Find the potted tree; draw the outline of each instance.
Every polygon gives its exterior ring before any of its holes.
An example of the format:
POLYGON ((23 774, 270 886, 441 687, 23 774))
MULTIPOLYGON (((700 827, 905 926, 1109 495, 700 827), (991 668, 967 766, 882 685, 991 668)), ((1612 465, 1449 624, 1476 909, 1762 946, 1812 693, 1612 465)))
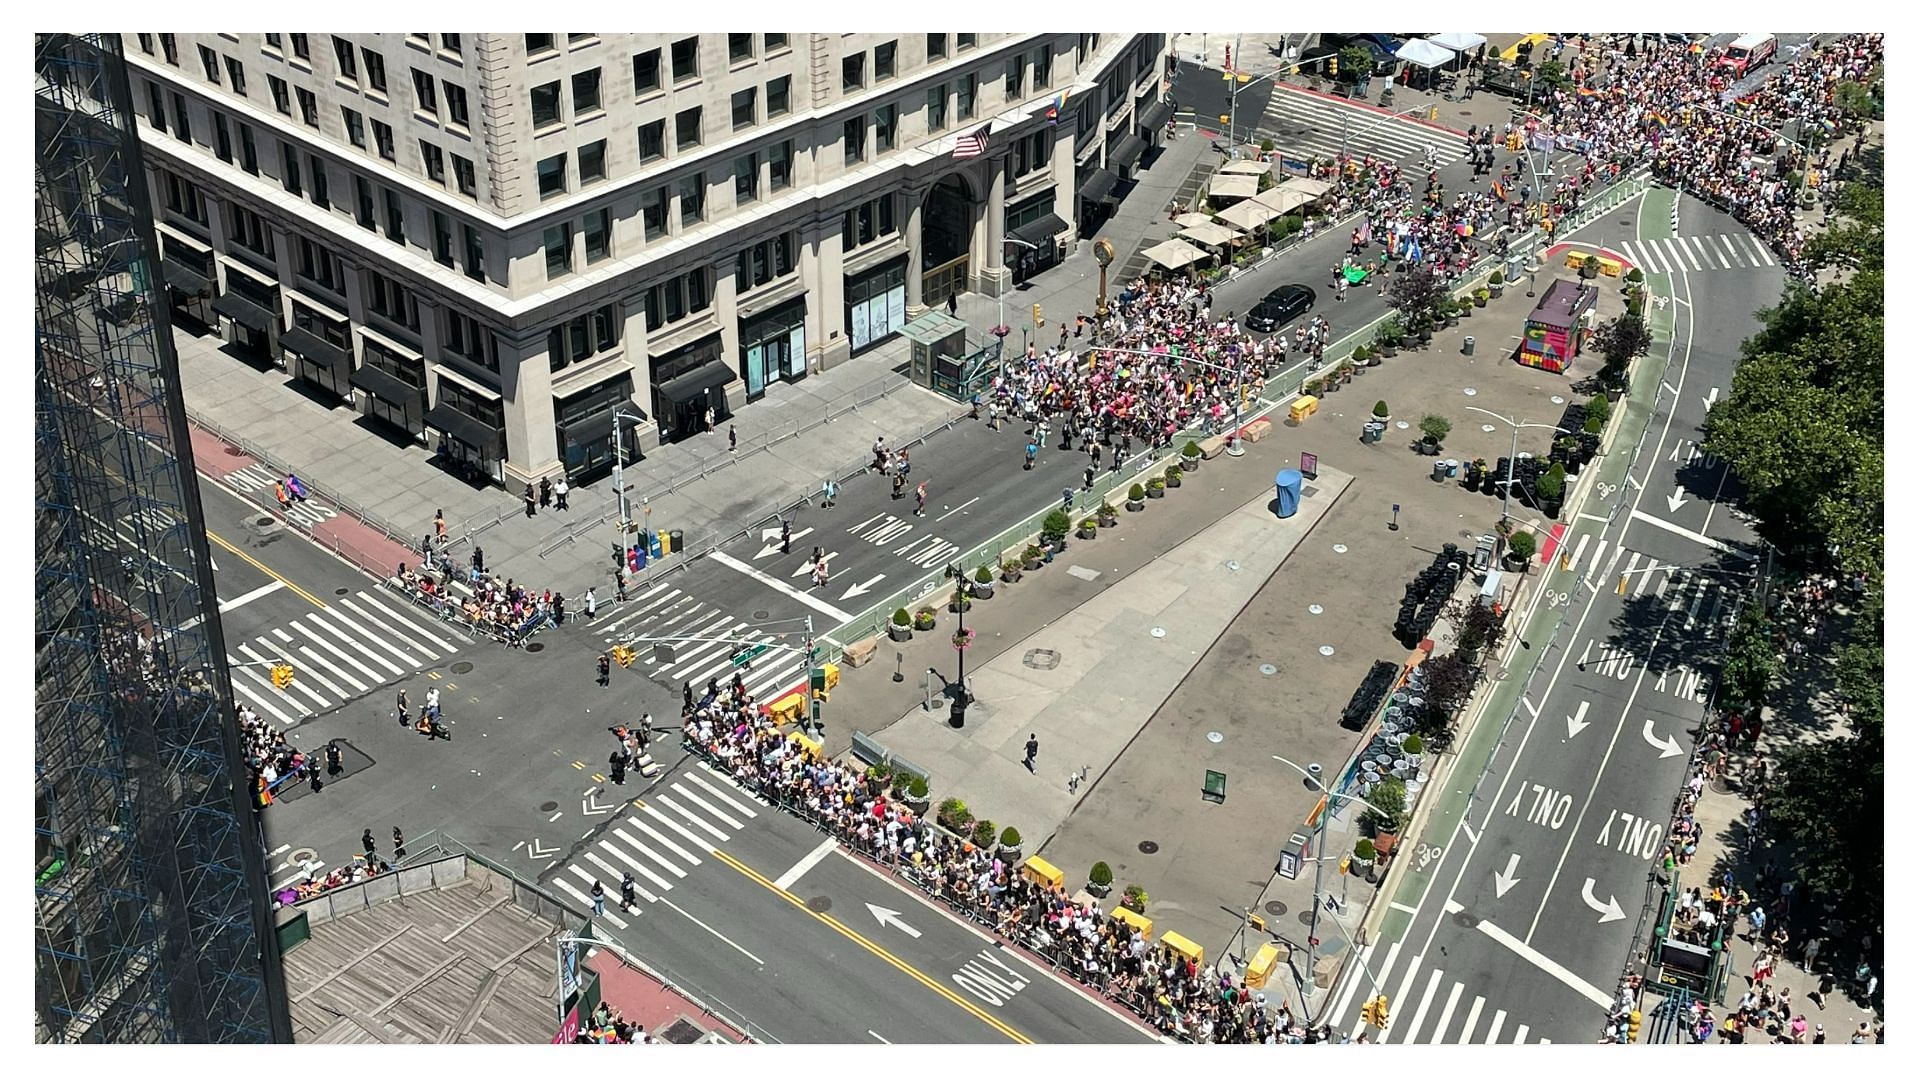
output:
POLYGON ((1472 297, 1474 306, 1478 308, 1484 308, 1489 300, 1491 294, 1488 288, 1482 287, 1474 290, 1472 297))
POLYGON ((1474 306, 1468 297, 1452 297, 1451 301, 1456 317, 1462 319, 1471 318, 1474 306))
POLYGON ((1369 809, 1367 816, 1374 831, 1374 845, 1382 857, 1390 856, 1397 842, 1406 814, 1406 783, 1398 777, 1389 776, 1370 786, 1365 797, 1377 810, 1369 809))
POLYGON ((973 596, 979 599, 990 599, 994 593, 994 579, 992 571, 988 565, 983 564, 974 571, 972 590, 973 596))
POLYGON ((1012 584, 1019 581, 1023 571, 1022 563, 1019 559, 1007 558, 1000 564, 1002 580, 1012 584))
POLYGON ((1382 323, 1375 333, 1375 344, 1385 356, 1391 357, 1396 355, 1404 333, 1403 325, 1397 316, 1389 316, 1382 323))
POLYGON ((1418 734, 1410 734, 1402 740, 1401 749, 1411 758, 1417 758, 1422 752, 1424 748, 1424 742, 1418 734))
POLYGON ((1514 533, 1508 539, 1508 546, 1506 556, 1507 564, 1511 569, 1524 571, 1529 565, 1536 548, 1536 537, 1530 532, 1522 530, 1514 533))
POLYGON ((1000 859, 1009 864, 1017 863, 1022 857, 1022 837, 1016 829, 1008 825, 1000 834, 998 855, 1000 859))
POLYGON ((866 786, 870 797, 877 798, 884 794, 892 777, 893 770, 891 766, 885 763, 879 763, 869 767, 865 775, 866 786))
POLYGON ((1369 367, 1380 366, 1380 357, 1376 350, 1365 344, 1356 347, 1350 358, 1357 364, 1363 364, 1369 367))
POLYGON ((1098 524, 1097 519, 1090 517, 1079 522, 1077 534, 1081 539, 1092 540, 1097 536, 1098 524))
POLYGON ((991 820, 979 819, 972 826, 970 838, 975 846, 985 850, 995 842, 997 826, 991 820))
POLYGON ((1581 263, 1579 271, 1580 277, 1584 280, 1590 280, 1598 276, 1600 269, 1600 261, 1598 255, 1589 255, 1581 263))
POLYGON ((1145 493, 1148 499, 1160 499, 1164 497, 1165 482, 1162 477, 1152 477, 1145 483, 1145 493))
POLYGON ((1623 291, 1629 295, 1637 294, 1644 289, 1645 274, 1637 267, 1628 271, 1624 277, 1623 291))
POLYGON ((936 625, 936 611, 930 606, 923 606, 914 613, 914 629, 920 631, 932 631, 936 625))
POLYGON ((912 619, 905 608, 899 608, 892 616, 889 628, 889 636, 891 640, 898 642, 904 642, 912 639, 912 619))
MULTIPOLYGON (((1412 330, 1413 336, 1419 344, 1424 345, 1431 341, 1434 331, 1436 317, 1434 310, 1423 311, 1416 316, 1412 330)), ((1410 344, 1403 340, 1403 345, 1410 344)))
POLYGON ((1126 509, 1131 512, 1137 512, 1143 510, 1147 496, 1146 491, 1142 484, 1136 482, 1129 487, 1126 503, 1126 509))
POLYGON ((1149 899, 1147 892, 1144 888, 1136 884, 1129 884, 1123 891, 1121 905, 1143 915, 1149 899))
POLYGON ((1501 271, 1495 270, 1489 276, 1486 288, 1492 298, 1500 298, 1504 293, 1505 277, 1501 271))
POLYGON ((924 816, 930 803, 928 782, 926 778, 915 775, 909 784, 903 801, 917 818, 924 816))
POLYGON ((1558 519, 1561 508, 1564 492, 1566 471, 1564 465, 1555 461, 1546 472, 1536 481, 1535 488, 1541 502, 1540 510, 1551 519, 1558 519))
POLYGON ((1430 456, 1438 454, 1441 446, 1451 430, 1451 423, 1447 419, 1436 414, 1428 414, 1421 419, 1419 426, 1422 436, 1421 442, 1422 452, 1430 456))
POLYGON ((1437 308, 1438 315, 1444 320, 1444 325, 1448 327, 1457 326, 1459 321, 1459 309, 1456 301, 1449 296, 1441 300, 1437 308))
POLYGON ((1039 569, 1042 564, 1046 551, 1037 544, 1029 544, 1022 552, 1022 566, 1025 571, 1034 571, 1039 569))
POLYGON ((1362 836, 1355 844, 1351 865, 1352 873, 1359 877, 1370 877, 1376 856, 1376 849, 1371 839, 1362 836))
POLYGON ((1383 400, 1377 400, 1372 411, 1373 418, 1383 424, 1389 420, 1391 415, 1386 402, 1383 400))
POLYGON ((1117 526, 1118 513, 1114 507, 1103 501, 1097 512, 1097 521, 1099 526, 1109 528, 1117 526))
POLYGON ((1181 454, 1183 470, 1189 472, 1196 471, 1199 467, 1202 457, 1201 449, 1195 441, 1189 440, 1183 448, 1181 454))
POLYGON ((1040 534, 1041 547, 1058 550, 1064 547, 1064 539, 1072 528, 1071 520, 1064 510, 1056 509, 1044 517, 1040 534))
POLYGON ((1177 465, 1170 465, 1165 470, 1163 474, 1165 485, 1170 488, 1177 488, 1181 486, 1182 480, 1182 469, 1177 465))
POLYGON ((972 828, 974 820, 966 804, 957 797, 950 797, 940 803, 935 820, 942 826, 958 835, 965 836, 972 828))
POLYGON ((1094 864, 1090 871, 1087 884, 1087 892, 1097 898, 1105 898, 1110 893, 1113 876, 1111 869, 1105 862, 1101 861, 1094 864))

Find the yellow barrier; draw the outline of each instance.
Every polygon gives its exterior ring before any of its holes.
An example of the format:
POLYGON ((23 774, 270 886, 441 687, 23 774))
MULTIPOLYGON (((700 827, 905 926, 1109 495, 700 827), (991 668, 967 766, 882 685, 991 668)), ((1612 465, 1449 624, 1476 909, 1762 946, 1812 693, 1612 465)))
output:
POLYGON ((1585 260, 1589 257, 1589 253, 1575 249, 1568 252, 1565 265, 1569 268, 1578 269, 1584 265, 1585 260))
POLYGON ((1279 954, 1278 948, 1273 943, 1266 943, 1261 946, 1248 964, 1245 975, 1245 984, 1250 988, 1259 989, 1265 986, 1276 964, 1279 954))
POLYGON ((770 715, 776 724, 784 724, 796 721, 806 712, 806 699, 802 694, 794 693, 777 700, 769 706, 770 715))
POLYGON ((1023 871, 1028 879, 1049 890, 1055 890, 1063 887, 1064 875, 1058 868, 1036 856, 1028 858, 1023 865, 1023 871))
POLYGON ((789 738, 801 746, 803 751, 816 756, 822 756, 822 747, 820 742, 800 732, 797 731, 789 734, 789 738))
POLYGON ((1181 956, 1192 961, 1196 965, 1204 965, 1204 951, 1202 947, 1174 931, 1166 931, 1160 940, 1163 944, 1181 956))
POLYGON ((1297 424, 1317 412, 1319 401, 1317 397, 1310 395, 1303 395, 1289 405, 1289 418, 1291 422, 1297 424))
POLYGON ((830 692, 837 687, 840 677, 838 664, 828 663, 822 666, 824 677, 824 691, 830 692))
POLYGON ((1112 911, 1111 915, 1139 932, 1144 939, 1150 940, 1153 932, 1153 921, 1142 914, 1122 906, 1116 906, 1112 911))
POLYGON ((1614 278, 1620 276, 1624 269, 1623 263, 1619 260, 1604 255, 1599 257, 1600 274, 1614 278))

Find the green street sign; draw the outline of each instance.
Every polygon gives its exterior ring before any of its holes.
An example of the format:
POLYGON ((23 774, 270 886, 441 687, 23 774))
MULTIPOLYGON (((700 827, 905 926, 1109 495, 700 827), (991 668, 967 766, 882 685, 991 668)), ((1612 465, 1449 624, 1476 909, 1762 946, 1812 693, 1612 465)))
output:
POLYGON ((767 651, 768 647, 767 643, 759 643, 744 648, 730 656, 730 661, 733 667, 742 667, 767 651))

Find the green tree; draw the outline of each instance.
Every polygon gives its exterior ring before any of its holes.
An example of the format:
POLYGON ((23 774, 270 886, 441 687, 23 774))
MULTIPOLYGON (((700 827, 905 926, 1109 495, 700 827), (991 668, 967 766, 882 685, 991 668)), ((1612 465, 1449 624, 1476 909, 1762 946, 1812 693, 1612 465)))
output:
POLYGON ((1777 671, 1777 657, 1771 637, 1772 625, 1763 605, 1755 601, 1743 607, 1728 641, 1727 655, 1722 670, 1722 682, 1732 695, 1750 709, 1757 709, 1764 703, 1777 671))
POLYGON ((1369 74, 1372 66, 1371 56, 1366 49, 1356 45, 1349 45, 1338 50, 1337 57, 1340 71, 1339 76, 1340 81, 1348 83, 1356 83, 1369 74))
POLYGON ((1884 191, 1879 187, 1859 182, 1850 182, 1843 185, 1835 201, 1832 217, 1838 219, 1808 241, 1805 251, 1807 257, 1816 267, 1879 270, 1884 268, 1884 191))
POLYGON ((1448 296, 1447 287, 1425 263, 1404 271, 1394 276, 1388 291, 1388 298, 1394 309, 1400 313, 1406 325, 1416 325, 1422 316, 1431 316, 1436 312, 1441 301, 1448 296))

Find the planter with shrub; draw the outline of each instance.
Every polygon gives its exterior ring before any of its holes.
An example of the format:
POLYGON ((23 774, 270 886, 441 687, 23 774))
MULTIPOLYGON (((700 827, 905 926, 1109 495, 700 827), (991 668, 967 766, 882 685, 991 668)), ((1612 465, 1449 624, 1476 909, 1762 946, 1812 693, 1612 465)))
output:
POLYGON ((1539 509, 1551 519, 1557 519, 1561 510, 1565 487, 1566 469, 1561 463, 1555 462, 1538 479, 1534 485, 1541 504, 1539 509))
POLYGON ((1103 502, 1096 514, 1098 526, 1109 528, 1117 526, 1118 512, 1110 504, 1103 502))
POLYGON ((1131 512, 1143 511, 1147 495, 1145 487, 1141 484, 1136 482, 1129 489, 1126 502, 1126 509, 1131 512))
POLYGON ((1092 540, 1097 536, 1098 528, 1098 520, 1090 517, 1081 521, 1076 534, 1083 540, 1092 540))
POLYGON ((1040 532, 1040 544, 1046 548, 1058 549, 1072 528, 1072 521, 1064 510, 1056 509, 1045 516, 1040 532))
POLYGON ((950 597, 947 607, 950 612, 960 613, 971 609, 971 599, 968 593, 966 583, 957 584, 950 597))
POLYGON ((1145 493, 1148 499, 1160 499, 1164 497, 1165 481, 1160 477, 1153 477, 1146 482, 1145 493))
POLYGON ((1121 905, 1130 909, 1143 915, 1149 899, 1146 889, 1136 884, 1129 884, 1123 891, 1121 905))
POLYGON ((1010 558, 1003 561, 1000 566, 1002 580, 1012 584, 1019 581, 1023 572, 1022 563, 1017 559, 1010 558))
POLYGON ((972 826, 970 838, 976 847, 986 849, 994 843, 997 827, 992 821, 985 819, 979 819, 972 826))
POLYGON ((1501 271, 1495 270, 1490 274, 1486 288, 1491 298, 1498 298, 1503 295, 1505 284, 1505 277, 1501 271))
POLYGON ((1189 440, 1183 448, 1181 453, 1183 470, 1190 472, 1197 470, 1202 459, 1201 449, 1195 441, 1189 440))
POLYGON ((913 631, 911 618, 906 609, 900 608, 893 614, 888 630, 890 639, 897 642, 911 641, 913 631))
POLYGON ((983 564, 974 573, 973 578, 972 593, 975 598, 984 599, 992 598, 994 591, 994 579, 992 571, 988 566, 983 564))
POLYGON ((935 628, 937 616, 935 609, 929 606, 923 606, 914 613, 914 629, 920 631, 930 631, 935 628))
POLYGON ((924 816, 930 803, 928 781, 923 777, 915 776, 908 787, 903 801, 917 818, 924 816))
POLYGON ((1096 862, 1092 867, 1088 876, 1087 891, 1097 898, 1105 898, 1110 893, 1113 876, 1111 869, 1105 862, 1096 862))
POLYGON ((1045 550, 1035 544, 1029 544, 1022 552, 1022 566, 1024 570, 1029 571, 1039 570, 1044 560, 1045 550))
POLYGON ((1512 534, 1508 539, 1508 547, 1505 557, 1511 569, 1524 570, 1529 566, 1536 547, 1536 538, 1530 531, 1520 531, 1512 534))
POLYGON ((1428 414, 1421 419, 1419 426, 1422 436, 1421 442, 1424 454, 1437 455, 1446 437, 1451 433, 1451 423, 1447 419, 1436 414, 1428 414))
POLYGON ((1372 411, 1372 415, 1374 419, 1383 423, 1389 420, 1391 416, 1387 403, 1383 400, 1378 400, 1375 404, 1372 411))
POLYGON ((1480 308, 1485 307, 1491 295, 1489 289, 1483 287, 1475 290, 1472 296, 1474 306, 1480 308))
POLYGON ((1398 317, 1389 316, 1375 332, 1374 343, 1386 357, 1396 356, 1404 334, 1404 326, 1398 317))
POLYGON ((940 803, 936 817, 938 824, 959 835, 964 836, 972 829, 974 819, 966 804, 957 797, 949 797, 940 803))
POLYGON ((869 767, 865 775, 865 779, 869 795, 876 798, 884 794, 887 790, 893 775, 893 768, 884 762, 869 767))
POLYGON ((1355 364, 1370 367, 1380 366, 1381 360, 1378 351, 1363 343, 1355 349, 1351 355, 1351 359, 1355 364))
POLYGON ((1370 873, 1377 855, 1375 846, 1371 839, 1362 837, 1355 844, 1351 866, 1352 871, 1356 876, 1365 877, 1370 873))
POLYGON ((1183 472, 1178 465, 1170 465, 1165 470, 1163 474, 1165 486, 1171 488, 1177 488, 1181 486, 1183 472))
POLYGON ((998 855, 1005 862, 1010 864, 1017 863, 1022 857, 1022 837, 1016 829, 1008 825, 1000 834, 998 855))

